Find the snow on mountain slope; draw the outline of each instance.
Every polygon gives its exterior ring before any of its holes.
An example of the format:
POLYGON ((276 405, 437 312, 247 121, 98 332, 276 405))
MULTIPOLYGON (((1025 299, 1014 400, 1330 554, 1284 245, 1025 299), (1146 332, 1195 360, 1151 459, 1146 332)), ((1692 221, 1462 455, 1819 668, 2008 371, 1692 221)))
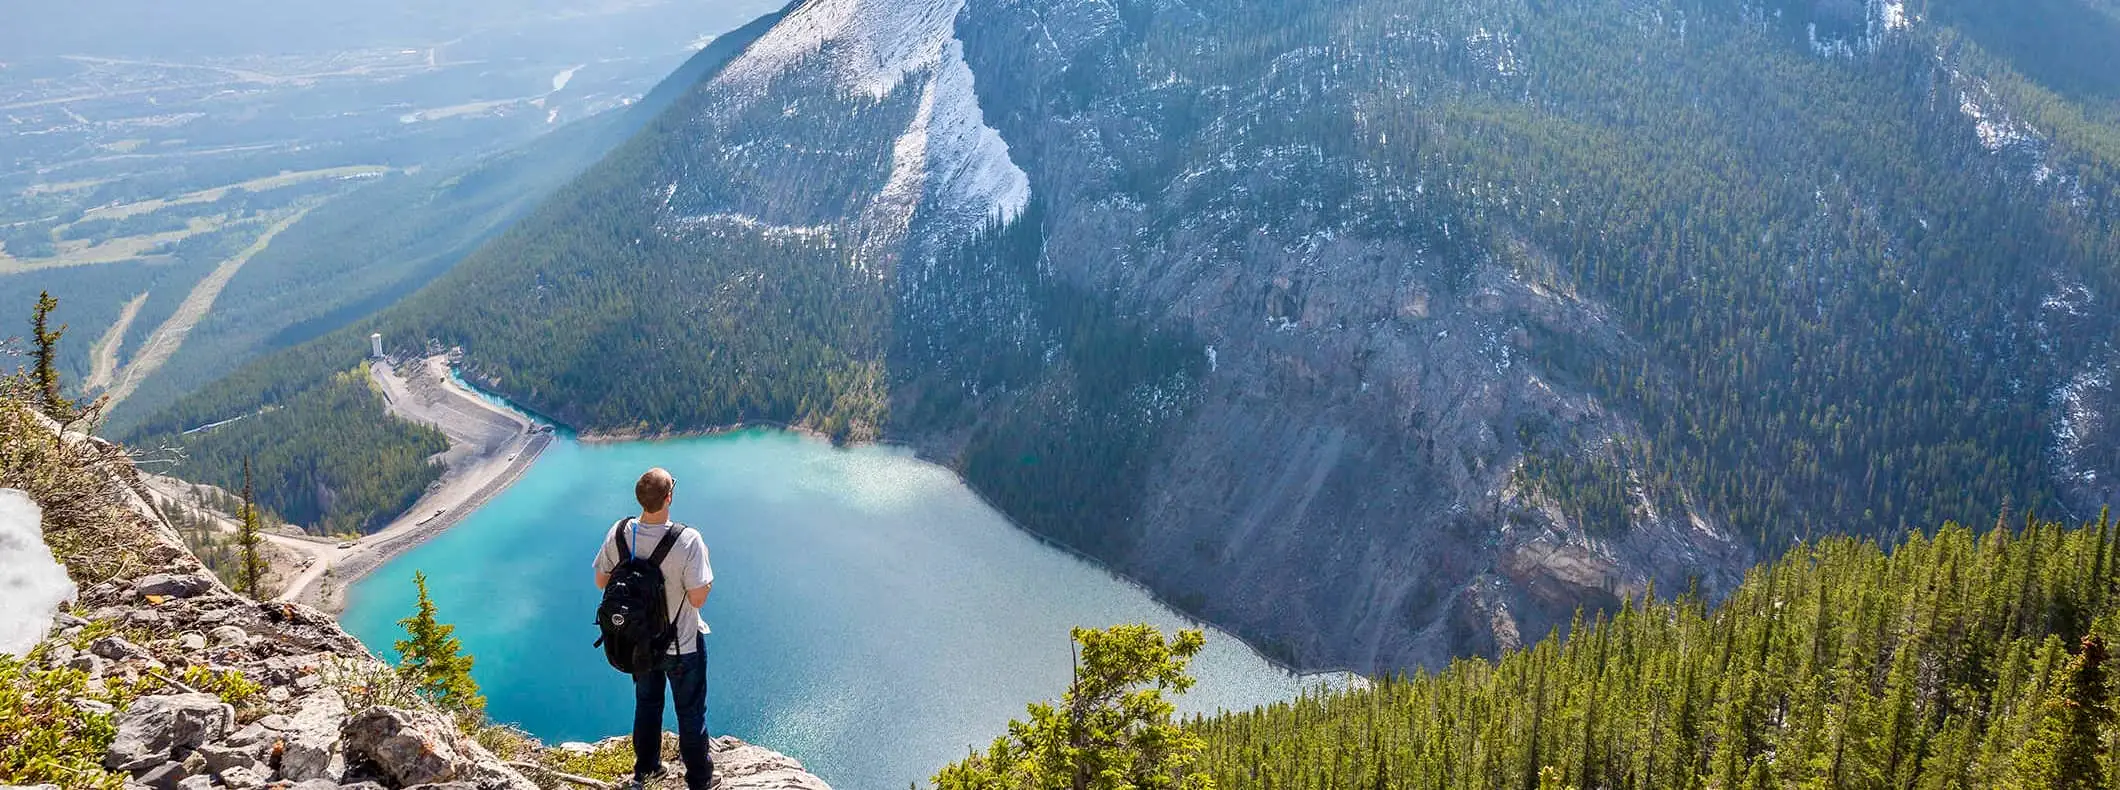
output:
POLYGON ((991 218, 1009 219, 1021 212, 1031 197, 1028 175, 1010 158, 1008 144, 985 120, 974 90, 975 78, 955 34, 955 22, 965 0, 819 0, 798 8, 721 74, 716 86, 738 96, 758 97, 778 77, 809 62, 821 62, 848 92, 879 100, 897 90, 909 76, 924 79, 918 114, 894 146, 890 181, 862 219, 864 259, 894 247, 905 238, 915 212, 926 204, 951 226, 974 226, 991 218))

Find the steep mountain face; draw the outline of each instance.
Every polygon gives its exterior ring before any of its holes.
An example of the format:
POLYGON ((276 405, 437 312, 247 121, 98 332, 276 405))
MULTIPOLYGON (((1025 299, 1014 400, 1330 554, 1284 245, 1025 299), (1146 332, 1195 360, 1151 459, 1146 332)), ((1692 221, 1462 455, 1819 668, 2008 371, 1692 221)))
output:
MULTIPOLYGON (((2005 504, 2078 515, 2120 497, 2115 293, 2118 75, 2095 69, 2101 51, 2027 54, 1968 4, 1627 2, 814 0, 800 6, 575 185, 375 326, 400 342, 463 345, 475 377, 590 431, 639 434, 774 419, 850 437, 902 440, 949 464, 1025 526, 1105 560, 1174 601, 1303 666, 1402 668, 1512 645, 1566 624, 1573 610, 1647 592, 1726 591, 1754 558, 1812 534, 1990 518, 2005 504)), ((2111 25, 2110 6, 2055 0, 2051 24, 2111 25)))

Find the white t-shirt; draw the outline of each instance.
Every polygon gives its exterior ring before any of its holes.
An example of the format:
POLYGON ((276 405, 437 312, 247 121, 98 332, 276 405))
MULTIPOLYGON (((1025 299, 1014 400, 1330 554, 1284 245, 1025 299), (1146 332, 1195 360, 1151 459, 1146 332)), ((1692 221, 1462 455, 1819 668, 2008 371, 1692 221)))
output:
MULTIPOLYGON (((664 576, 666 603, 676 620, 677 634, 670 652, 684 654, 697 652, 700 635, 711 633, 698 609, 690 604, 686 591, 706 587, 713 579, 708 548, 698 530, 685 527, 660 565, 664 576)), ((628 519, 607 530, 593 564, 597 574, 609 574, 620 563, 620 556, 614 542, 614 535, 621 526, 626 528, 626 542, 637 558, 651 556, 669 528, 669 524, 641 524, 638 519, 628 519)))

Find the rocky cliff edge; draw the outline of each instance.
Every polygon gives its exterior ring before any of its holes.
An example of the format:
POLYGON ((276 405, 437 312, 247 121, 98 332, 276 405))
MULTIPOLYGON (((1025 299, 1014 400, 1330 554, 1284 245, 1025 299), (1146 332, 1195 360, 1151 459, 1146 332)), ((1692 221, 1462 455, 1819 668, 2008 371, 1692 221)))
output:
MULTIPOLYGON (((124 787, 168 790, 291 788, 298 790, 421 788, 428 790, 530 790, 536 788, 617 786, 598 766, 614 766, 613 754, 631 755, 626 739, 548 748, 511 727, 466 725, 406 691, 394 672, 328 616, 306 605, 256 602, 234 593, 200 563, 142 494, 134 468, 120 462, 102 470, 120 483, 112 488, 138 526, 127 567, 113 578, 88 584, 55 619, 46 637, 26 654, 33 668, 67 668, 86 674, 84 694, 67 702, 88 717, 108 717, 117 731, 103 757, 104 767, 125 775, 124 787)), ((728 790, 830 790, 791 758, 727 737, 716 740, 717 788, 728 790)), ((108 448, 98 440, 69 433, 64 444, 108 448)))

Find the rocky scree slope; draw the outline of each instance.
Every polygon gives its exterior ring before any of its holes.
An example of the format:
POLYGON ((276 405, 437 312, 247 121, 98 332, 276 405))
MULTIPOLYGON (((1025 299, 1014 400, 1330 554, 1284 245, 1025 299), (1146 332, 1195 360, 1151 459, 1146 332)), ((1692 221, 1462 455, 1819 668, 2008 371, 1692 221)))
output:
MULTIPOLYGON (((512 729, 485 733, 510 752, 506 761, 464 731, 453 717, 406 693, 390 694, 394 672, 328 616, 305 605, 256 602, 234 593, 198 562, 143 495, 134 471, 129 467, 108 471, 127 478, 119 489, 134 492, 123 505, 138 522, 141 545, 131 549, 145 566, 85 588, 69 611, 59 613, 48 638, 26 655, 44 665, 85 671, 90 696, 72 702, 86 715, 111 717, 116 731, 103 765, 132 777, 125 786, 190 790, 290 787, 302 790, 409 788, 507 790, 583 785, 548 766, 568 762, 548 758, 623 751, 630 766, 630 741, 547 749, 512 729), (96 699, 108 689, 127 689, 122 709, 96 699)), ((724 736, 714 743, 718 788, 824 790, 828 787, 787 757, 724 736)), ((68 442, 99 442, 73 433, 68 442)))
POLYGON ((2012 53, 1893 2, 1634 2, 810 0, 532 217, 377 322, 387 338, 465 348, 470 375, 519 401, 593 433, 643 435, 770 419, 857 440, 891 437, 951 466, 1024 526, 1102 559, 1177 604, 1300 666, 1393 670, 1521 644, 1593 607, 1656 590, 1726 591, 1755 557, 1812 534, 1991 518, 2004 501, 2083 513, 2117 497, 2120 319, 2096 306, 2120 291, 2113 223, 2120 145, 2104 105, 2013 71, 2012 53))

